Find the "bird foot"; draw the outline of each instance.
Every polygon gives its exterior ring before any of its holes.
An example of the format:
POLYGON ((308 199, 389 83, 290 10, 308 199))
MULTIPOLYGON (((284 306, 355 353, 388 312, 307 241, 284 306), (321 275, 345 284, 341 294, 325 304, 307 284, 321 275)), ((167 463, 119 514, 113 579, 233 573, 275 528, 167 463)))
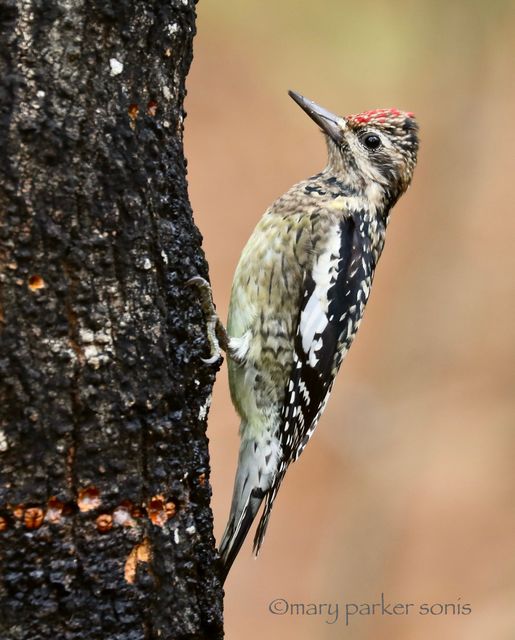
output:
POLYGON ((212 355, 208 358, 201 358, 204 363, 209 364, 215 364, 222 356, 222 350, 227 352, 229 348, 229 339, 226 330, 217 313, 213 300, 211 287, 208 281, 200 276, 195 276, 186 282, 186 286, 195 286, 199 292, 201 305, 206 318, 207 328, 207 335, 212 355))

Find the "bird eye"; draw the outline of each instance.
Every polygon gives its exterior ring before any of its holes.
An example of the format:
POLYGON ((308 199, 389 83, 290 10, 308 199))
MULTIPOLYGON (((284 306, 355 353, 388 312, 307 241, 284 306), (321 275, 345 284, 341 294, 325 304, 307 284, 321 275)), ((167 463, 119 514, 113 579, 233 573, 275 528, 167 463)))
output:
POLYGON ((372 150, 377 150, 382 144, 381 140, 379 136, 375 134, 367 134, 362 138, 362 142, 367 149, 372 150))

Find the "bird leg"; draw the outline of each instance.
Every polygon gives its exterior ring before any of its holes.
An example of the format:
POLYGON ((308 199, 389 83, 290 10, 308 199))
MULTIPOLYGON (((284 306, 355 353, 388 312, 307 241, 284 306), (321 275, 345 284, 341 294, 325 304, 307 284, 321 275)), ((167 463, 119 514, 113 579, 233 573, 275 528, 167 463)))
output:
POLYGON ((211 287, 208 281, 200 276, 195 276, 187 281, 185 285, 197 287, 199 292, 201 305, 206 318, 207 326, 207 336, 211 351, 211 358, 201 358, 207 364, 212 364, 218 361, 221 357, 222 350, 231 356, 229 344, 229 337, 226 330, 217 313, 213 300, 211 287))

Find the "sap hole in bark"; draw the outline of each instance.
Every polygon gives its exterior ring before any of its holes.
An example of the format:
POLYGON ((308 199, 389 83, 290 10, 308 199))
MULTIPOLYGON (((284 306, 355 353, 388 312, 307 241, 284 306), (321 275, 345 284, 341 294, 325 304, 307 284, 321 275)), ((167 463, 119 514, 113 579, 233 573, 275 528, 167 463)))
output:
POLYGON ((87 487, 79 490, 77 504, 78 507, 81 512, 85 512, 93 510, 99 507, 101 503, 100 496, 100 491, 95 487, 87 487))
POLYGON ((113 517, 108 514, 102 514, 97 517, 96 521, 96 525, 97 529, 100 533, 105 533, 111 530, 113 525, 113 517))
POLYGON ((35 275, 30 276, 28 283, 29 288, 31 291, 35 291, 41 289, 45 287, 45 283, 43 279, 40 275, 35 274, 35 275))
POLYGON ((176 512, 176 506, 174 502, 170 501, 170 502, 165 503, 165 512, 167 516, 167 518, 170 518, 174 516, 176 512))
POLYGON ((23 520, 24 524, 27 529, 36 529, 40 527, 43 523, 45 516, 44 510, 39 507, 30 507, 25 510, 23 520))
POLYGON ((15 505, 12 510, 13 515, 15 519, 20 520, 22 520, 24 515, 25 507, 23 504, 18 504, 20 505, 15 505))
POLYGON ((128 108, 128 114, 131 121, 131 123, 135 123, 139 113, 139 108, 138 104, 134 103, 131 103, 128 108))
POLYGON ((157 102, 154 100, 150 100, 147 105, 147 112, 149 116, 154 117, 156 116, 157 110, 157 102))
POLYGON ((156 495, 149 502, 147 508, 149 518, 153 524, 162 527, 167 521, 169 519, 175 515, 176 511, 176 504, 172 501, 166 501, 163 495, 156 495))
POLYGON ((48 501, 48 507, 46 515, 46 519, 49 523, 53 524, 57 523, 61 520, 61 516, 63 512, 64 504, 55 497, 51 497, 48 501))

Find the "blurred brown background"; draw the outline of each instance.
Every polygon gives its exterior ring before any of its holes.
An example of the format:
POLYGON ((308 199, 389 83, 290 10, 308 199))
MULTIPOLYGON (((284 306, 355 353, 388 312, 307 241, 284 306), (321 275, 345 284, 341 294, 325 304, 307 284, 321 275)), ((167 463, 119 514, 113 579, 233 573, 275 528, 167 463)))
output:
MULTIPOLYGON (((515 636, 515 332, 514 81, 515 27, 514 4, 508 1, 402 2, 346 1, 212 2, 200 1, 194 62, 188 82, 186 137, 190 190, 196 221, 203 234, 218 310, 226 318, 232 275, 243 246, 264 209, 292 184, 323 168, 326 148, 316 126, 285 94, 289 87, 342 114, 393 106, 415 112, 421 126, 422 144, 413 186, 396 207, 362 328, 345 362, 318 430, 299 462, 290 469, 276 503, 260 559, 254 561, 247 541, 226 583, 226 630, 229 640, 352 638, 356 640, 475 639, 512 640, 515 636), (354 616, 346 628, 341 609, 344 602, 377 602, 383 591, 388 602, 471 604, 471 615, 354 616), (328 616, 271 615, 268 603, 280 597, 294 603, 340 603, 340 618, 333 626, 325 623, 328 616)), ((209 419, 216 537, 219 541, 228 515, 238 447, 238 419, 230 403, 225 364, 218 378, 209 419)))

